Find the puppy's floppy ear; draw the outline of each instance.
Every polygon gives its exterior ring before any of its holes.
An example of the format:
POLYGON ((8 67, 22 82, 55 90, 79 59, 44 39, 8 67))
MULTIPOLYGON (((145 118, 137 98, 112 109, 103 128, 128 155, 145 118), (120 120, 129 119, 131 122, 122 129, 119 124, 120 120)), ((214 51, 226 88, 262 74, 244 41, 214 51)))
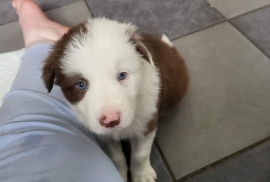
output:
POLYGON ((68 32, 64 34, 62 38, 55 43, 50 54, 45 61, 44 64, 42 71, 42 78, 44 82, 44 84, 50 94, 54 84, 54 80, 60 77, 61 74, 60 61, 64 56, 68 45, 74 38, 75 37, 83 37, 84 34, 87 33, 87 24, 88 24, 90 20, 83 22, 71 28, 68 32))
POLYGON ((126 32, 129 37, 130 35, 130 37, 129 41, 136 46, 135 47, 135 48, 138 53, 146 60, 151 64, 154 65, 153 58, 152 60, 152 55, 149 48, 150 48, 146 41, 144 39, 144 34, 138 33, 133 29, 128 29, 126 32))
POLYGON ((53 87, 55 78, 55 69, 56 61, 58 60, 54 60, 52 56, 52 54, 45 60, 44 65, 42 71, 42 79, 46 88, 47 88, 48 92, 49 93, 50 93, 53 87))

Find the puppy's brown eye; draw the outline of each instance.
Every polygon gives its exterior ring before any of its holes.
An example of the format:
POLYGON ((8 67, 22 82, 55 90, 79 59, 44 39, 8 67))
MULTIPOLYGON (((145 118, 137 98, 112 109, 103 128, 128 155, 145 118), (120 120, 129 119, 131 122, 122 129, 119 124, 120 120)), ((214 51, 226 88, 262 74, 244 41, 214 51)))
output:
POLYGON ((87 89, 87 84, 83 81, 79 82, 77 82, 76 86, 79 90, 83 90, 87 89))

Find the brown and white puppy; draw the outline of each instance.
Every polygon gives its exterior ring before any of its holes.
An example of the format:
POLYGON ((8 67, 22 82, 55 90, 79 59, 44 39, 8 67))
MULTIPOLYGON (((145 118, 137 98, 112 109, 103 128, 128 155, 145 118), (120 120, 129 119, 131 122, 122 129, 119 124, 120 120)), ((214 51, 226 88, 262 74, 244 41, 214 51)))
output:
POLYGON ((94 133, 107 139, 109 148, 111 152, 111 157, 124 179, 127 180, 127 167, 125 157, 122 151, 120 141, 122 139, 129 139, 131 143, 132 154, 131 159, 131 169, 133 182, 153 182, 156 178, 156 174, 150 163, 150 156, 151 148, 157 129, 157 121, 159 117, 175 107, 180 102, 187 92, 188 88, 188 72, 185 63, 167 37, 163 36, 161 40, 154 37, 148 34, 138 33, 135 26, 121 23, 103 18, 99 18, 89 20, 70 29, 54 46, 52 51, 46 60, 44 65, 42 78, 49 93, 52 89, 54 84, 60 86, 65 96, 78 119, 90 130, 94 133))

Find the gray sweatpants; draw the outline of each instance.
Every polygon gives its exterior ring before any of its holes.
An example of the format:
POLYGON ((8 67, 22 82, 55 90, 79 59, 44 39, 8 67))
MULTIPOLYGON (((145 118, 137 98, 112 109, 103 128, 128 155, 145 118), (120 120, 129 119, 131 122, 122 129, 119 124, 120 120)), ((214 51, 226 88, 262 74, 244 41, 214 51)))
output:
POLYGON ((22 63, 13 85, 10 91, 5 97, 2 105, 0 109, 0 182, 119 182, 123 181, 115 166, 101 149, 94 138, 91 134, 87 136, 75 126, 76 120, 68 107, 59 87, 55 86, 50 94, 48 94, 41 79, 41 69, 44 61, 50 50, 51 44, 40 44, 35 45, 28 49, 22 59, 22 63))

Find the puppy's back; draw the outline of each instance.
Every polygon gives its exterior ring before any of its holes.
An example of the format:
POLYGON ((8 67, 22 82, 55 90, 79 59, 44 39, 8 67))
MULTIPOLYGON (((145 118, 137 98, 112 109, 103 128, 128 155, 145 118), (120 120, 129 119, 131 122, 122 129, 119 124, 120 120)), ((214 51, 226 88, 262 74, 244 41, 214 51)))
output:
POLYGON ((154 63, 160 71, 161 89, 158 105, 159 113, 161 116, 173 108, 176 107, 186 94, 188 90, 189 82, 189 77, 187 68, 185 63, 183 59, 179 54, 176 49, 173 45, 168 43, 169 40, 162 38, 162 40, 155 37, 149 34, 141 34, 142 40, 152 54, 153 59, 154 63))

